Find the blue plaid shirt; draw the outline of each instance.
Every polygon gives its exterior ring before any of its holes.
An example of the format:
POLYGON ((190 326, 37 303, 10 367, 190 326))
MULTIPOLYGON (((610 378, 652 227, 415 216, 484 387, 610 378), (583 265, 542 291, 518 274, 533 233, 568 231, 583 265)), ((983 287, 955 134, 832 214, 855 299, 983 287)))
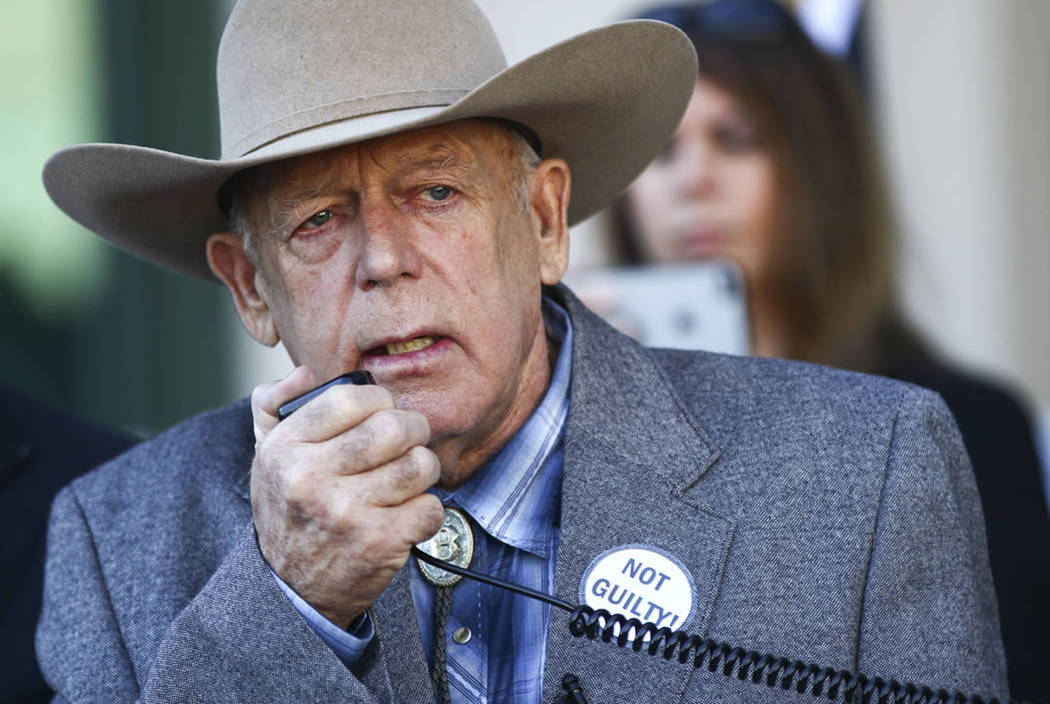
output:
MULTIPOLYGON (((566 311, 546 297, 543 310, 549 343, 559 351, 548 389, 538 407, 510 441, 463 485, 452 492, 433 490, 447 506, 459 507, 468 514, 475 536, 475 552, 471 568, 552 594, 554 570, 559 531, 559 505, 563 458, 563 433, 569 405, 568 391, 571 372, 572 327, 566 311)), ((464 578, 452 590, 452 605, 445 633, 449 687, 452 703, 497 701, 540 702, 550 605, 464 578), (472 637, 464 644, 457 643, 451 636, 459 628, 468 628, 472 637)), ((326 620, 278 578, 279 584, 316 633, 349 665, 357 660, 374 635, 372 622, 365 614, 345 631, 326 620)), ((428 663, 433 657, 433 588, 422 576, 414 558, 408 566, 412 594, 428 663)))

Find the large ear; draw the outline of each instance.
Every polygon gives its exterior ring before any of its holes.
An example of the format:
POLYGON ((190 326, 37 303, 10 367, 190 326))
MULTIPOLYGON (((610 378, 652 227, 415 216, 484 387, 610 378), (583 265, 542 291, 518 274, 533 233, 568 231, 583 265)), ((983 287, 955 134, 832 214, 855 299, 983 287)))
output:
POLYGON ((255 265, 244 250, 242 238, 236 234, 225 232, 212 234, 207 241, 206 250, 208 262, 213 274, 225 284, 230 291, 238 313, 245 327, 254 339, 267 346, 274 346, 279 340, 270 307, 259 287, 259 275, 255 265))
POLYGON ((533 214, 539 225, 539 248, 541 280, 545 285, 557 284, 567 269, 569 257, 568 212, 571 189, 571 179, 568 165, 563 159, 546 159, 537 166, 532 178, 531 205, 533 214))

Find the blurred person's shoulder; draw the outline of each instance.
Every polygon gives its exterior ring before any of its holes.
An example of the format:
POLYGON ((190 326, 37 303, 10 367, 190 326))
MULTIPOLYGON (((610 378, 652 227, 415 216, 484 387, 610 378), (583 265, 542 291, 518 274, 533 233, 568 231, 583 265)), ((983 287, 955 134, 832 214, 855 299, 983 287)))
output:
POLYGON ((4 517, 0 522, 0 527, 14 530, 37 517, 44 515, 56 492, 82 474, 118 455, 133 445, 134 438, 91 421, 50 403, 8 387, 0 387, 0 504, 4 517))
POLYGON ((68 468, 82 472, 116 455, 133 444, 133 438, 64 410, 45 401, 8 387, 0 387, 0 422, 1 442, 16 454, 27 453, 26 460, 48 456, 61 457, 68 468))

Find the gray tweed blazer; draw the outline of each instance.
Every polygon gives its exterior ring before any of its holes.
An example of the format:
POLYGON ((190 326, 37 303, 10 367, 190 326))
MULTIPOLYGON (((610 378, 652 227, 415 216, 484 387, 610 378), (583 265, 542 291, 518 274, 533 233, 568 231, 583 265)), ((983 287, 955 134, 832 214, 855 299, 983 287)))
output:
MULTIPOLYGON (((968 461, 951 417, 937 396, 908 385, 804 364, 642 348, 593 316, 565 288, 553 290, 570 312, 575 331, 555 592, 574 603, 586 565, 609 547, 626 544, 656 545, 685 563, 695 581, 697 611, 690 630, 751 649, 916 683, 1005 696, 1005 666, 978 498, 968 461)), ((306 624, 275 584, 256 546, 247 491, 253 441, 249 408, 245 401, 192 418, 71 484, 57 496, 51 517, 44 607, 37 635, 38 660, 62 702, 432 702, 433 697, 406 576, 402 571, 373 606, 377 635, 359 666, 348 670, 306 624)), ((765 687, 570 636, 565 613, 553 610, 546 656, 544 702, 560 701, 562 674, 576 673, 592 703, 633 701, 756 702, 813 701, 809 696, 765 687)))

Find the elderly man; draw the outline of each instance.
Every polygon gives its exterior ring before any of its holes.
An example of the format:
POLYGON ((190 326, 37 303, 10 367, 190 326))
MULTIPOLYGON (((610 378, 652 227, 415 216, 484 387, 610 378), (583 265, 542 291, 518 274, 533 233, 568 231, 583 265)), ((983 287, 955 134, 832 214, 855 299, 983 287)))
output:
POLYGON ((223 160, 209 161, 121 145, 84 145, 57 154, 44 170, 49 193, 70 215, 129 251, 192 274, 216 276, 227 286, 246 329, 262 344, 282 342, 298 368, 244 402, 191 419, 66 488, 54 504, 38 654, 47 677, 65 701, 559 701, 564 673, 579 679, 572 701, 786 701, 809 696, 571 637, 565 615, 545 604, 409 559, 413 545, 537 591, 755 649, 938 687, 1004 694, 1004 666, 975 487, 953 423, 938 398, 909 386, 797 364, 643 349, 597 320, 559 282, 567 264, 568 226, 611 200, 661 147, 677 122, 695 79, 695 57, 685 37, 659 22, 624 23, 578 37, 507 69, 490 27, 469 0, 241 0, 228 22, 218 60, 223 160), (378 384, 330 386, 279 423, 280 406, 348 370, 369 370, 378 384))

